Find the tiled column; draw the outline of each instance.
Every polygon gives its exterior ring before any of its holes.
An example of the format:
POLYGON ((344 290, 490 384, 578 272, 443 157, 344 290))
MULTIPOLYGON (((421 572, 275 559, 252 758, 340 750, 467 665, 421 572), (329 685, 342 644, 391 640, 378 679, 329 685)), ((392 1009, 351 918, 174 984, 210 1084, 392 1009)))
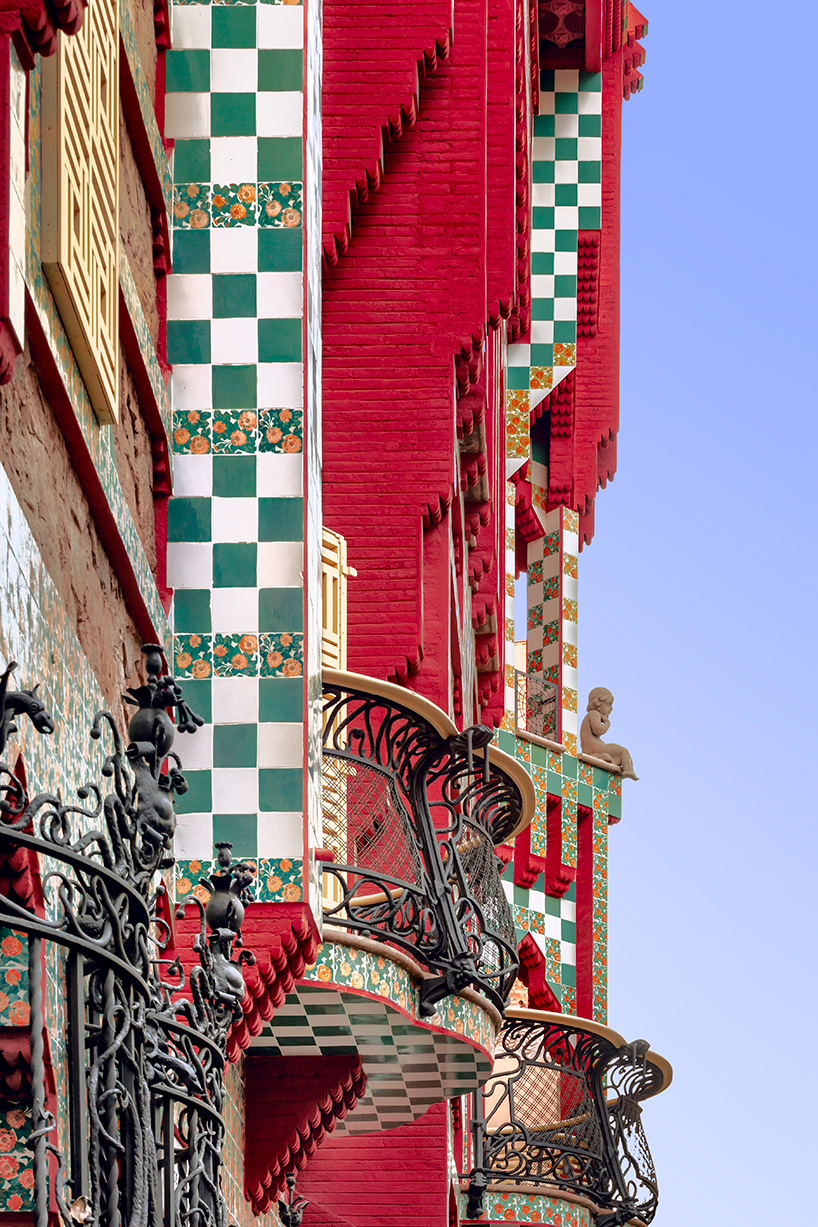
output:
MULTIPOLYGON (((209 859, 213 841, 230 839, 237 855, 259 860, 258 898, 297 900, 306 894, 305 853, 305 729, 306 694, 305 643, 315 631, 314 599, 305 620, 305 451, 309 452, 310 521, 320 522, 320 485, 311 470, 321 462, 315 439, 318 382, 310 377, 305 401, 304 356, 319 345, 316 321, 305 331, 304 251, 321 240, 314 204, 305 246, 304 8, 293 4, 174 4, 173 48, 167 57, 166 135, 175 139, 173 268, 168 287, 168 359, 173 365, 175 487, 168 518, 168 582, 174 594, 175 673, 192 679, 192 700, 208 721, 185 756, 190 790, 182 802, 177 845, 181 876, 197 877, 194 862, 209 859)), ((320 312, 320 291, 311 309, 320 312)))

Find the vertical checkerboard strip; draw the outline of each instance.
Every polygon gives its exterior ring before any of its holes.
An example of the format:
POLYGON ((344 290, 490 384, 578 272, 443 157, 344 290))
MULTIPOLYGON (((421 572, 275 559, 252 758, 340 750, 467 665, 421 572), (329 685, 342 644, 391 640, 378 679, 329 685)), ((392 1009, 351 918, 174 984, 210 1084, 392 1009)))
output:
POLYGON ((304 9, 296 4, 173 4, 173 50, 167 53, 166 135, 174 140, 173 274, 168 283, 168 360, 173 364, 174 452, 175 487, 168 514, 168 585, 174 589, 175 668, 193 690, 193 702, 207 718, 190 762, 190 789, 180 807, 177 854, 183 860, 208 860, 214 840, 230 839, 238 856, 292 860, 303 856, 304 570, 303 452, 305 448, 303 323, 304 171, 304 9))
POLYGON ((542 71, 539 113, 534 119, 532 171, 532 205, 531 278, 532 316, 529 336, 509 346, 507 406, 508 450, 511 457, 525 459, 531 454, 528 439, 528 413, 576 366, 577 314, 577 255, 579 230, 601 230, 601 74, 572 70, 542 71))

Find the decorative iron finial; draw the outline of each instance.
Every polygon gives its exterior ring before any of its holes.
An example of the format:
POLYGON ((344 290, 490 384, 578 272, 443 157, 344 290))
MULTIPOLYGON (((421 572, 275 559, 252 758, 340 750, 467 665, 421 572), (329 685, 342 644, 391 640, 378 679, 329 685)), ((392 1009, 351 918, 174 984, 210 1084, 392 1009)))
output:
POLYGON ((52 734, 55 730, 54 720, 36 694, 38 684, 29 690, 9 690, 11 675, 18 663, 11 660, 0 677, 0 756, 4 753, 9 736, 19 731, 14 719, 21 714, 28 717, 37 731, 42 734, 52 734))
POLYGON ((308 1200, 295 1193, 296 1174, 291 1173, 286 1176, 287 1194, 287 1200, 279 1199, 278 1204, 279 1216, 283 1227, 301 1227, 304 1211, 309 1204, 308 1200))
POLYGON ((235 962, 231 957, 234 945, 241 946, 241 926, 245 912, 245 905, 253 899, 251 888, 255 870, 244 860, 233 866, 230 842, 216 844, 218 868, 210 877, 200 879, 200 884, 211 893, 205 905, 196 894, 188 895, 177 908, 177 918, 183 918, 188 903, 192 901, 201 911, 201 928, 193 944, 207 980, 207 995, 230 1015, 230 1020, 241 1015, 241 1004, 245 990, 241 964, 254 964, 255 956, 243 950, 235 962))

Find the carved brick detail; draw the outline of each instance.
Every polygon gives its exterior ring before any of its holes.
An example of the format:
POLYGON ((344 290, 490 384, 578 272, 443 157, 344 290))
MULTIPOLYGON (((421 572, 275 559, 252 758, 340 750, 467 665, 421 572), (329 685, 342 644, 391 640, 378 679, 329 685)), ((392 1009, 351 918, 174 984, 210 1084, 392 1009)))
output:
POLYGON ((601 232, 597 231, 580 231, 578 237, 577 323, 577 336, 596 336, 598 321, 599 271, 600 265, 601 232))
POLYGON ((73 38, 61 40, 56 54, 43 65, 44 97, 43 206, 44 267, 93 407, 101 423, 110 423, 118 420, 119 364, 118 360, 119 260, 118 223, 119 51, 118 8, 115 0, 98 0, 88 9, 80 31, 73 38))

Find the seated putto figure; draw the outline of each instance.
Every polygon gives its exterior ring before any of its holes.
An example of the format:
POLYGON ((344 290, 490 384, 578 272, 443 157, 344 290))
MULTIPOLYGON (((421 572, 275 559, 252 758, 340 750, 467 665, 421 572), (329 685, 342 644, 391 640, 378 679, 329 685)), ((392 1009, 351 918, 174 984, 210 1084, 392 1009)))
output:
POLYGON ((621 768, 623 778, 638 779, 634 772, 632 759, 627 749, 619 745, 602 741, 600 736, 610 729, 610 715, 614 701, 612 693, 605 687, 596 687, 590 691, 588 698, 587 713, 582 722, 580 733, 580 739, 582 752, 610 763, 621 768))

